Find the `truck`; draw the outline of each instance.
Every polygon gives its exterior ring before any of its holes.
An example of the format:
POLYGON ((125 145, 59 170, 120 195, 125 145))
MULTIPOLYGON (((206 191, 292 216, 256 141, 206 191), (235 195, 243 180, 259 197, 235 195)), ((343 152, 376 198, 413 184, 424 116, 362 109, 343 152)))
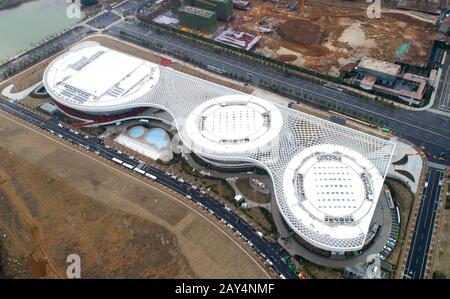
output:
POLYGON ((139 123, 149 123, 149 120, 147 119, 141 119, 140 118, 139 123))

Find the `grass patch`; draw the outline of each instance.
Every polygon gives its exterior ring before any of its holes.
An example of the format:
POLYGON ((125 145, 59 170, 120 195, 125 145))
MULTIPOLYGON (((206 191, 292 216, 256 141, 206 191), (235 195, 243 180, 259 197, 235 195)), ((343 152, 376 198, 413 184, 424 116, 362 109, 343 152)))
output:
POLYGON ((81 131, 93 136, 98 136, 105 132, 107 130, 103 127, 84 127, 80 129, 81 131))
POLYGON ((401 221, 397 243, 391 254, 388 256, 387 262, 395 266, 398 264, 402 246, 403 246, 405 235, 410 214, 414 199, 414 197, 409 188, 403 182, 391 179, 387 179, 385 182, 390 191, 394 201, 398 205, 400 212, 400 217, 401 221))
POLYGON ((222 179, 215 178, 202 176, 199 173, 192 171, 192 167, 183 159, 180 159, 180 171, 185 172, 192 177, 194 181, 200 183, 205 187, 211 189, 209 190, 219 196, 220 196, 226 200, 233 202, 235 193, 233 189, 226 180, 222 179))
POLYGON ((246 214, 260 226, 268 233, 271 234, 276 235, 277 232, 275 223, 274 222, 271 213, 265 209, 260 207, 256 207, 254 208, 249 209, 245 209, 242 211, 246 214))
POLYGON ((303 267, 308 276, 315 279, 341 279, 343 276, 344 271, 341 269, 335 268, 331 268, 323 266, 316 264, 304 259, 302 259, 302 261, 303 267))
POLYGON ((413 175, 407 171, 403 170, 394 170, 397 172, 401 174, 409 179, 413 182, 415 182, 415 179, 413 175))

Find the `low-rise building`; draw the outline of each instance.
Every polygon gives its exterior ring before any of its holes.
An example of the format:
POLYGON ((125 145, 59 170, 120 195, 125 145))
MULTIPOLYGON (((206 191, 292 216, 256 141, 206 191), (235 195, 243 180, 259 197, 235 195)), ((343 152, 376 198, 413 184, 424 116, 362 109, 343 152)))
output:
POLYGON ((435 77, 435 72, 430 72, 429 78, 424 77, 407 72, 404 71, 401 65, 367 57, 364 57, 360 62, 355 69, 357 73, 355 80, 359 87, 365 90, 376 91, 391 95, 396 97, 411 104, 420 105, 421 101, 425 94, 428 83, 435 77))
POLYGON ((55 105, 51 103, 47 102, 48 103, 45 103, 39 107, 42 110, 46 113, 50 115, 54 115, 55 113, 59 111, 58 107, 55 105))
POLYGON ((379 80, 382 85, 392 86, 401 70, 401 66, 396 64, 368 57, 364 57, 360 62, 357 67, 358 74, 368 75, 368 79, 367 83, 371 83, 374 77, 379 80))

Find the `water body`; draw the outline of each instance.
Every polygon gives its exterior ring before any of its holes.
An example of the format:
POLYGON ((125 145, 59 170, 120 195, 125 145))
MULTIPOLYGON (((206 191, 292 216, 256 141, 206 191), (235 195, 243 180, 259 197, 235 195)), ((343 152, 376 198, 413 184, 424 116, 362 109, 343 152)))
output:
POLYGON ((147 134, 145 138, 147 142, 155 146, 158 150, 162 150, 163 148, 167 147, 170 142, 170 139, 166 131, 160 128, 155 128, 150 130, 147 134))
POLYGON ((134 138, 138 138, 143 136, 141 135, 144 135, 145 131, 146 131, 144 127, 140 126, 138 126, 131 128, 129 131, 129 135, 134 138))
POLYGON ((45 38, 60 32, 76 23, 81 19, 77 18, 68 18, 66 11, 70 4, 63 0, 35 0, 21 5, 17 7, 0 11, 0 61, 8 58, 29 48, 45 38))

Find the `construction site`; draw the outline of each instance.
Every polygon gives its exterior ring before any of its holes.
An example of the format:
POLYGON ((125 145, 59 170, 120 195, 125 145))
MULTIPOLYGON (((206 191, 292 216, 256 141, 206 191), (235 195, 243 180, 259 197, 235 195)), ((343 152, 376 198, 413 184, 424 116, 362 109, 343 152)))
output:
POLYGON ((267 1, 253 0, 251 10, 247 11, 235 10, 232 26, 237 29, 245 31, 254 32, 263 36, 256 51, 266 56, 333 76, 339 76, 341 70, 351 70, 360 59, 367 56, 391 62, 401 61, 418 65, 425 65, 433 42, 437 35, 434 31, 434 23, 425 19, 400 13, 382 12, 380 19, 370 19, 366 14, 366 8, 355 6, 351 7, 325 4, 312 1, 301 1, 299 9, 298 1, 280 0, 267 1))
POLYGON ((158 23, 173 26, 184 31, 192 32, 241 49, 250 50, 268 57, 329 75, 338 77, 345 70, 349 71, 365 56, 389 62, 403 62, 421 66, 426 64, 433 42, 439 35, 434 28, 437 16, 420 12, 382 8, 380 18, 369 18, 367 14, 367 4, 347 2, 291 0, 253 0, 249 1, 219 0, 173 0, 165 2, 164 9, 157 9, 153 6, 152 11, 158 13, 149 15, 147 19, 158 23), (230 2, 234 7, 230 11, 230 2), (223 6, 228 9, 219 9, 223 6))

